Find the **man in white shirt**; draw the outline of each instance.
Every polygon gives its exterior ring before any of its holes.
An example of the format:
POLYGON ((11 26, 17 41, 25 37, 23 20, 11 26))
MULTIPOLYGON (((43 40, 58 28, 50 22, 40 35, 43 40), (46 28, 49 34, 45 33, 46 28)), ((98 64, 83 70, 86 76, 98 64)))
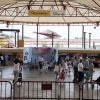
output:
POLYGON ((81 82, 84 76, 83 71, 83 66, 82 61, 81 59, 78 65, 78 69, 79 75, 78 82, 81 82))

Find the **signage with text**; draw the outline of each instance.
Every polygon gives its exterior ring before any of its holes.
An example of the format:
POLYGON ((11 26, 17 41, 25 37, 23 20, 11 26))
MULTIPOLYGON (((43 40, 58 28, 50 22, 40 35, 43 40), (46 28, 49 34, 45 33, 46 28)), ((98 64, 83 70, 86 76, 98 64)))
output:
POLYGON ((29 10, 28 12, 28 16, 33 17, 62 17, 66 15, 66 11, 64 10, 50 10, 52 11, 48 10, 29 10))
POLYGON ((51 10, 50 12, 50 16, 56 16, 61 17, 66 15, 66 11, 64 10, 51 10))
POLYGON ((33 17, 46 17, 50 16, 50 10, 29 10, 28 12, 28 16, 33 17))

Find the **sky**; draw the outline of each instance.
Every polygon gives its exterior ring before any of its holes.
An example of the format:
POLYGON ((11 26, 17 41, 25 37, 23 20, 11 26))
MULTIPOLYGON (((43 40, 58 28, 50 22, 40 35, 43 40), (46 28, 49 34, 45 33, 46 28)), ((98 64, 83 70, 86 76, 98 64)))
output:
MULTIPOLYGON (((41 32, 48 29, 58 33, 58 34, 62 36, 61 38, 64 39, 66 38, 67 40, 68 36, 68 27, 66 26, 39 26, 39 32, 41 32)), ((86 32, 86 36, 87 40, 89 37, 89 33, 92 33, 91 36, 92 39, 100 39, 100 27, 96 27, 96 29, 94 29, 94 26, 85 26, 84 28, 84 32, 86 32)), ((75 39, 75 37, 81 38, 82 36, 82 26, 70 26, 70 39, 75 39)), ((32 38, 36 38, 36 34, 34 33, 32 33, 37 31, 37 26, 32 26, 24 25, 24 36, 31 37, 32 38)), ((6 24, 0 24, 0 29, 16 29, 20 29, 20 36, 22 33, 22 25, 10 25, 9 28, 6 27, 6 24)), ((5 34, 14 35, 14 33, 10 32, 2 32, 5 34)), ((39 38, 44 38, 44 36, 40 35, 39 34, 39 38)))

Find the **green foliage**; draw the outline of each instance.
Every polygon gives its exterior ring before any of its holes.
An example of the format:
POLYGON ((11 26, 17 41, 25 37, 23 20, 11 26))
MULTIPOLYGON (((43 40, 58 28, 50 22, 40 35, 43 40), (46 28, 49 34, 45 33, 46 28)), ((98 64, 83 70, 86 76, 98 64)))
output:
POLYGON ((0 34, 0 36, 3 36, 8 39, 9 37, 10 39, 10 36, 6 34, 2 34, 4 33, 0 34))
POLYGON ((48 47, 48 45, 45 41, 45 43, 42 43, 42 47, 48 47))
MULTIPOLYGON (((11 38, 15 38, 15 36, 14 35, 10 35, 2 33, 1 32, 0 36, 3 36, 7 39, 11 38)), ((29 39, 30 37, 23 36, 25 37, 23 38, 29 39)), ((19 35, 19 37, 20 37, 20 36, 19 35)))
POLYGON ((74 38, 77 39, 82 39, 82 36, 81 38, 77 37, 74 38))
POLYGON ((55 47, 60 48, 58 47, 63 47, 63 44, 60 44, 59 42, 55 44, 55 47))

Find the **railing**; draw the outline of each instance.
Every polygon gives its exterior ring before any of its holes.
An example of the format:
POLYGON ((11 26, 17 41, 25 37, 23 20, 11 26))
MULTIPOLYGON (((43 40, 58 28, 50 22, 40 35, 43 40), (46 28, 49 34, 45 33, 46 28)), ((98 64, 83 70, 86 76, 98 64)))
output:
POLYGON ((100 82, 96 83, 98 82, 94 83, 96 82, 85 82, 87 83, 83 83, 82 90, 82 100, 100 100, 100 82))
POLYGON ((100 83, 90 82, 86 82, 81 84, 74 82, 58 82, 52 81, 54 82, 48 81, 49 82, 43 81, 24 81, 18 82, 14 84, 10 83, 12 82, 6 81, 0 81, 0 100, 5 100, 3 99, 10 100, 16 100, 25 99, 29 100, 30 99, 34 100, 38 99, 47 100, 47 99, 52 100, 100 100, 100 87, 99 85, 100 83))
POLYGON ((13 98, 18 100, 19 99, 44 99, 42 100, 49 99, 58 99, 56 100, 65 99, 76 100, 80 100, 80 85, 78 83, 68 82, 50 82, 42 81, 44 82, 38 81, 22 81, 22 86, 18 86, 16 84, 19 84, 21 83, 17 83, 14 85, 14 93, 13 98))
POLYGON ((12 99, 12 83, 8 81, 0 81, 0 100, 4 99, 8 100, 6 99, 12 99))

